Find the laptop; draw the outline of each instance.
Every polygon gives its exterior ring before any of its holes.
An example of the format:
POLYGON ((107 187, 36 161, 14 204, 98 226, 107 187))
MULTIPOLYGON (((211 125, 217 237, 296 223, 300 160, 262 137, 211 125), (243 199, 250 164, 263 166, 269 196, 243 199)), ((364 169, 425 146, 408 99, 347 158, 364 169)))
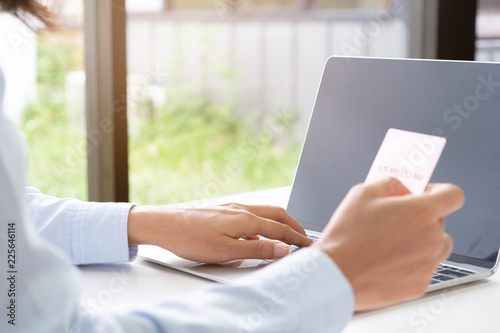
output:
MULTIPOLYGON (((454 239, 453 253, 438 269, 430 282, 428 292, 489 277, 497 270, 500 241, 500 64, 456 61, 335 57, 327 59, 286 210, 305 228, 310 238, 318 238, 338 205, 352 186, 364 181, 387 130, 392 128, 446 137, 447 143, 430 182, 449 182, 459 185, 465 192, 466 202, 463 208, 446 218, 446 230, 454 239)), ((212 280, 230 284, 236 279, 271 263, 265 260, 240 260, 218 265, 201 264, 182 259, 165 250, 155 247, 142 247, 139 254, 148 260, 212 280)))

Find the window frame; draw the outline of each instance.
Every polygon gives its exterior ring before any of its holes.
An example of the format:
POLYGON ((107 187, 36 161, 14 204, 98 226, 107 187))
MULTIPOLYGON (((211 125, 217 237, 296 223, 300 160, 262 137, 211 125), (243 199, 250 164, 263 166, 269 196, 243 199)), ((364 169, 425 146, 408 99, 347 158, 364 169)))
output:
POLYGON ((476 21, 478 5, 478 0, 464 0, 460 1, 452 0, 439 0, 439 11, 438 29, 437 59, 458 60, 475 60, 476 26, 476 21))
POLYGON ((127 73, 126 50, 126 19, 125 0, 84 0, 84 7, 85 17, 84 22, 86 73, 86 106, 87 128, 88 176, 89 201, 114 201, 127 202, 129 198, 128 165, 127 105, 127 73))

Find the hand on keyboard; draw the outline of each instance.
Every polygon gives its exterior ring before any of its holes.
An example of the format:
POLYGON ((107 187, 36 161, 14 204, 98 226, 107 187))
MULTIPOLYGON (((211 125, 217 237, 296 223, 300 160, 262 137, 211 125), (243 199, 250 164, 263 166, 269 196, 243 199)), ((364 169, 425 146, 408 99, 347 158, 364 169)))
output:
POLYGON ((138 206, 131 209, 128 222, 129 245, 151 244, 162 247, 183 258, 195 261, 209 263, 216 263, 239 259, 274 259, 284 257, 290 253, 290 245, 295 245, 301 247, 309 246, 312 242, 306 235, 304 230, 299 223, 290 216, 283 208, 268 206, 254 206, 239 204, 229 204, 219 206, 200 208, 165 206, 138 206), (268 239, 260 239, 259 236, 263 236, 268 239))

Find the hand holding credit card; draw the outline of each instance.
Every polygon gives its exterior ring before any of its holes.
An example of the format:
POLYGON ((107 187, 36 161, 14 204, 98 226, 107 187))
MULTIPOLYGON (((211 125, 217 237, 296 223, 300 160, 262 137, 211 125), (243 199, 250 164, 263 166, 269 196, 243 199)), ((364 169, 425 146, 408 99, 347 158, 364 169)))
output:
POLYGON ((441 137, 395 129, 390 128, 387 132, 385 137, 366 178, 365 183, 370 183, 382 178, 391 176, 400 180, 412 193, 417 194, 423 193, 430 179, 440 157, 446 143, 446 139, 441 137))

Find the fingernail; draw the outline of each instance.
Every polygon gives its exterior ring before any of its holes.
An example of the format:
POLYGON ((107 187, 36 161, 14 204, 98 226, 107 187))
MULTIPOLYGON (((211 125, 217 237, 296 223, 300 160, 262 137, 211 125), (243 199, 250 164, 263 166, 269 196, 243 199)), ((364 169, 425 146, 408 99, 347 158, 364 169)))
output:
POLYGON ((281 258, 290 254, 291 253, 291 249, 289 245, 282 243, 275 243, 274 248, 274 254, 275 258, 281 258))

